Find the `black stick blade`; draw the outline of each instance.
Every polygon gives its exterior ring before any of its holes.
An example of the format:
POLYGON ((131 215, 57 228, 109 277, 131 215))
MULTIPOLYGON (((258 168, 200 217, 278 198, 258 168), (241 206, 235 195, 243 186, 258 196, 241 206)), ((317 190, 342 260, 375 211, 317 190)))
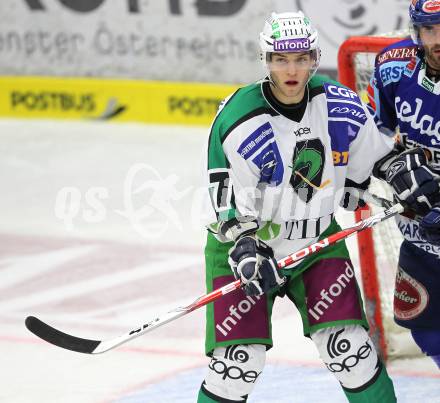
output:
POLYGON ((37 318, 32 316, 28 316, 25 321, 26 328, 40 338, 52 344, 65 349, 81 353, 92 354, 97 347, 102 342, 94 340, 80 338, 62 332, 50 326, 37 318))

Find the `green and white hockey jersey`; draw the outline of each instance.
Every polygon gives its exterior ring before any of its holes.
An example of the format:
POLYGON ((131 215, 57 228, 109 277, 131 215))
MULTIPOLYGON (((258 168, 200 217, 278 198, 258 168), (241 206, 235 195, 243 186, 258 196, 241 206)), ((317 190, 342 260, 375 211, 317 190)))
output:
POLYGON ((370 176, 374 163, 389 152, 393 146, 393 140, 379 133, 372 118, 356 93, 329 79, 315 75, 309 83, 303 101, 295 107, 288 107, 278 103, 271 93, 266 80, 241 88, 223 102, 211 127, 205 160, 206 180, 209 192, 205 217, 207 227, 222 241, 228 241, 216 233, 219 223, 243 216, 255 217, 259 225, 258 235, 273 248, 278 259, 316 240, 329 226, 344 194, 346 178, 358 184, 366 181, 370 176))

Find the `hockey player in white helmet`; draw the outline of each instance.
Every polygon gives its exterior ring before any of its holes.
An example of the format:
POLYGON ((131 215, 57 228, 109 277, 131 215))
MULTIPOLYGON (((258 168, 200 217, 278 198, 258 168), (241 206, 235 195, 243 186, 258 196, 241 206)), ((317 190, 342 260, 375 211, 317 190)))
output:
POLYGON ((266 21, 263 30, 260 35, 261 60, 267 72, 272 91, 279 100, 288 104, 297 103, 302 99, 307 83, 315 73, 319 65, 321 53, 318 42, 318 33, 311 25, 309 19, 299 12, 296 18, 290 18, 294 13, 277 14, 273 12, 270 19, 266 21), (289 64, 294 65, 295 69, 285 68, 289 64), (292 70, 296 72, 296 76, 292 78, 292 70))
MULTIPOLYGON (((391 403, 396 401, 392 383, 378 356, 367 331, 368 327, 352 265, 345 243, 341 242, 307 258, 290 270, 277 271, 277 260, 339 230, 334 214, 339 205, 352 209, 357 208, 359 200, 353 197, 356 189, 365 189, 375 163, 392 149, 393 141, 380 133, 356 93, 327 78, 315 74, 320 57, 317 32, 303 12, 272 13, 260 36, 261 56, 268 75, 262 80, 239 89, 223 102, 211 127, 206 151, 207 225, 208 231, 205 252, 207 292, 225 286, 235 278, 241 280, 243 287, 207 306, 206 353, 211 359, 207 373, 199 391, 198 402, 246 402, 263 369, 267 350, 272 347, 271 316, 275 297, 288 297, 301 313, 304 335, 314 342, 325 365, 340 383, 349 402, 391 403)), ((287 353, 294 357, 297 346, 287 353)))

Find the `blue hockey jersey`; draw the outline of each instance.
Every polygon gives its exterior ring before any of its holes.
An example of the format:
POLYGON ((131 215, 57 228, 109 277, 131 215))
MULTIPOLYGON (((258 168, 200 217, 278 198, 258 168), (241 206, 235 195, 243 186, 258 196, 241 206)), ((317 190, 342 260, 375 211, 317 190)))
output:
MULTIPOLYGON (((407 149, 420 146, 429 151, 431 156, 430 168, 440 175, 440 82, 435 83, 426 76, 426 64, 416 45, 408 38, 391 45, 378 54, 375 61, 375 70, 368 89, 369 109, 373 113, 376 124, 381 132, 391 136, 400 131, 400 140, 407 149)), ((399 228, 406 239, 427 252, 440 256, 440 248, 426 243, 419 235, 417 222, 404 217, 397 218, 399 228)))

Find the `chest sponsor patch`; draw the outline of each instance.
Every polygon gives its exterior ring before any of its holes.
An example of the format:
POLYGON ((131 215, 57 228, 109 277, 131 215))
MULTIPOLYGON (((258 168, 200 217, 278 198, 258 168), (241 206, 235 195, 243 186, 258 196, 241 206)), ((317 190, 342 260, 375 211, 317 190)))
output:
POLYGON ((418 97, 412 98, 406 97, 405 101, 401 97, 397 96, 395 99, 395 108, 397 117, 399 121, 399 125, 401 132, 407 133, 412 138, 417 138, 419 142, 428 146, 435 146, 436 148, 440 146, 440 121, 436 115, 435 108, 436 98, 431 102, 427 99, 423 99, 418 97))
POLYGON ((391 61, 396 61, 409 60, 417 55, 417 47, 403 47, 401 48, 397 48, 388 50, 378 56, 377 61, 378 65, 391 61))
POLYGON ((363 125, 366 121, 367 117, 364 110, 361 106, 350 104, 334 102, 329 103, 329 118, 344 118, 353 120, 358 123, 363 125))
POLYGON ((382 82, 385 87, 391 83, 399 81, 406 67, 407 62, 392 62, 381 65, 379 68, 379 74, 382 82))
POLYGON ((274 138, 274 134, 273 129, 269 122, 267 122, 259 127, 244 140, 237 150, 238 154, 240 154, 243 158, 247 160, 253 155, 267 143, 274 138))
POLYGON ((340 86, 338 86, 333 84, 325 83, 324 86, 326 92, 327 98, 328 99, 335 99, 346 100, 357 103, 357 104, 361 105, 361 102, 357 93, 347 88, 340 86))

